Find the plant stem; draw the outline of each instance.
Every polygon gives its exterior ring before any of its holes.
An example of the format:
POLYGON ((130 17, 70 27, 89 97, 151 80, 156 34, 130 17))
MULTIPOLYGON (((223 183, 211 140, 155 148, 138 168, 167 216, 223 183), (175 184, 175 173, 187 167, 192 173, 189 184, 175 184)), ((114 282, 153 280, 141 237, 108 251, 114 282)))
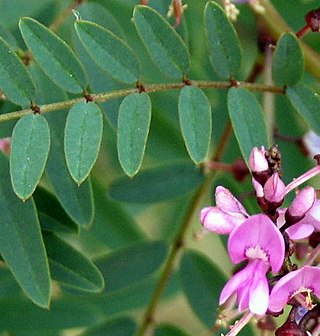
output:
POLYGON ((163 269, 162 273, 160 277, 148 307, 145 313, 143 318, 142 323, 136 334, 138 336, 144 336, 149 326, 150 327, 153 322, 154 318, 154 313, 156 309, 159 302, 160 298, 167 283, 171 273, 178 253, 184 245, 184 239, 186 232, 190 225, 196 209, 197 209, 204 195, 206 195, 211 184, 213 177, 216 174, 212 173, 207 175, 204 181, 197 191, 193 197, 189 206, 182 225, 176 237, 173 242, 171 251, 163 269))
MULTIPOLYGON (((287 24, 280 15, 269 0, 261 0, 261 3, 264 8, 265 9, 263 13, 256 13, 263 21, 269 30, 272 36, 277 39, 282 33, 287 32, 291 32, 293 31, 287 24)), ((316 77, 320 80, 320 55, 315 51, 300 40, 303 51, 305 59, 305 65, 306 69, 316 77)))
POLYGON ((79 6, 82 5, 80 4, 86 1, 84 0, 75 0, 66 8, 60 13, 54 21, 49 27, 50 30, 54 32, 56 32, 58 29, 75 9, 79 6))
MULTIPOLYGON (((204 196, 207 195, 208 191, 211 187, 214 178, 216 174, 216 171, 212 171, 207 174, 205 179, 196 192, 193 197, 184 218, 183 223, 177 235, 172 244, 172 248, 168 257, 149 305, 144 315, 141 325, 136 334, 136 336, 144 336, 148 328, 153 322, 154 318, 154 314, 163 291, 164 290, 174 265, 175 260, 179 251, 183 248, 185 235, 191 223, 195 213, 199 206, 204 196)), ((230 121, 228 121, 225 127, 222 137, 221 137, 215 153, 212 157, 217 161, 221 159, 223 152, 226 147, 226 143, 232 133, 232 129, 230 121)))
MULTIPOLYGON (((139 88, 127 88, 129 89, 117 90, 103 93, 91 94, 90 96, 94 102, 104 102, 109 100, 126 96, 130 94, 139 92, 139 88)), ((284 87, 250 83, 244 82, 237 82, 237 86, 245 88, 252 91, 263 92, 271 92, 281 94, 285 93, 284 87)), ((40 110, 40 113, 44 113, 69 108, 75 104, 84 100, 84 97, 77 98, 60 102, 42 105, 39 106, 40 110)), ((183 81, 176 83, 171 83, 149 84, 143 85, 145 92, 150 93, 175 89, 180 89, 186 85, 183 81)), ((233 85, 228 82, 198 81, 191 80, 187 83, 201 88, 207 88, 228 89, 233 85)), ((14 120, 26 115, 34 113, 34 111, 30 108, 21 110, 15 111, 0 115, 0 122, 14 120)))

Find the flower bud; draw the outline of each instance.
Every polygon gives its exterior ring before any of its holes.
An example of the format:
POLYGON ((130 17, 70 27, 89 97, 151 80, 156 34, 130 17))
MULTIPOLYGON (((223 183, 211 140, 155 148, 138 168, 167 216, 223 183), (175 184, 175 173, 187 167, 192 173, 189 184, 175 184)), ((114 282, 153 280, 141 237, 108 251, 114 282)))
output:
POLYGON ((206 207, 201 210, 200 216, 200 220, 204 228, 209 231, 214 232, 218 234, 230 234, 236 226, 240 225, 246 218, 246 217, 240 214, 236 214, 233 216, 229 215, 221 210, 217 207, 206 207))
POLYGON ((320 8, 319 8, 315 10, 311 10, 310 13, 309 11, 305 17, 305 19, 308 25, 313 32, 320 32, 320 8))
POLYGON ((285 218, 287 223, 292 224, 296 223, 302 219, 311 208, 314 204, 316 197, 315 189, 309 186, 301 190, 296 196, 291 204, 288 208, 285 214, 285 218))
POLYGON ((287 322, 276 330, 275 333, 276 336, 307 336, 307 333, 303 330, 294 321, 287 321, 287 322))
POLYGON ((281 205, 283 201, 285 193, 285 186, 278 173, 276 172, 267 180, 264 186, 264 196, 265 198, 268 202, 281 205))
POLYGON ((234 213, 238 213, 242 214, 246 217, 249 217, 245 209, 242 205, 233 195, 229 190, 219 185, 216 189, 215 194, 216 206, 224 212, 229 214, 234 213))
POLYGON ((262 145, 261 149, 259 149, 256 147, 253 148, 250 154, 249 161, 249 165, 252 172, 258 172, 256 173, 267 171, 269 168, 268 162, 265 156, 265 154, 266 152, 264 147, 262 145))

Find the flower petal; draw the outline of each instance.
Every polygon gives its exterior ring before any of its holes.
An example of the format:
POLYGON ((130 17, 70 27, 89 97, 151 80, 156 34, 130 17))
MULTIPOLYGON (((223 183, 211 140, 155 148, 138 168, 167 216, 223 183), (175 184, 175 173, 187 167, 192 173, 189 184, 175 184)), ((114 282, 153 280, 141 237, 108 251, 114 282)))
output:
POLYGON ((278 229, 272 221, 264 214, 258 214, 252 216, 246 220, 239 226, 234 229, 230 235, 228 242, 228 250, 231 261, 236 264, 248 258, 246 255, 246 251, 251 248, 261 249, 267 255, 269 263, 272 268, 273 272, 278 272, 282 265, 285 251, 284 240, 278 229))
POLYGON ((232 296, 232 294, 236 293, 239 287, 246 288, 247 288, 247 284, 250 279, 251 279, 251 275, 252 269, 247 267, 245 267, 245 268, 238 272, 234 275, 231 277, 222 290, 220 296, 219 303, 220 305, 226 302, 228 298, 232 296))
POLYGON ((279 280, 273 288, 270 295, 269 304, 269 310, 273 312, 277 312, 281 311, 291 297, 296 293, 306 291, 306 289, 311 290, 314 295, 320 298, 320 269, 317 267, 308 266, 304 266, 298 270, 291 272, 287 274, 279 280))
POLYGON ((253 282, 250 289, 249 300, 249 308, 252 313, 256 314, 261 315, 265 314, 268 308, 269 300, 269 289, 268 282, 266 276, 257 272, 253 274, 253 282))
POLYGON ((314 226, 310 224, 309 224, 298 223, 288 228, 286 231, 288 234, 290 239, 293 240, 298 240, 303 239, 309 237, 314 230, 314 226))
POLYGON ((205 229, 214 232, 218 234, 229 234, 233 231, 235 227, 239 226, 245 219, 241 214, 236 214, 233 216, 227 214, 218 208, 216 207, 206 207, 201 210, 200 217, 201 222, 205 229))
POLYGON ((246 210, 243 206, 238 199, 236 199, 233 195, 228 189, 221 186, 216 187, 215 195, 215 199, 217 207, 221 209, 223 211, 227 213, 233 214, 234 213, 243 215, 244 219, 249 216, 246 211, 246 210))

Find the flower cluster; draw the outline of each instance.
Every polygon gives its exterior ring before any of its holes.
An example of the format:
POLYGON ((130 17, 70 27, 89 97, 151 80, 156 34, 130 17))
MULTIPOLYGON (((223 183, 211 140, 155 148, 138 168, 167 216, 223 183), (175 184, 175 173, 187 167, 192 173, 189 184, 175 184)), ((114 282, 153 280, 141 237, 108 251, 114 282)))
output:
POLYGON ((232 21, 236 21, 237 17, 240 13, 240 11, 236 8, 235 4, 239 4, 246 3, 250 5, 257 13, 264 13, 265 10, 263 6, 261 5, 259 0, 224 0, 223 4, 227 15, 232 21))
POLYGON ((235 297, 239 312, 247 311, 251 314, 259 316, 270 315, 280 315, 287 304, 292 305, 292 313, 285 324, 277 330, 276 335, 291 335, 287 328, 295 328, 300 331, 296 335, 306 335, 307 328, 316 328, 316 323, 309 322, 319 319, 320 303, 320 270, 317 266, 317 258, 320 253, 320 247, 318 243, 320 231, 320 200, 316 200, 316 192, 313 187, 307 186, 297 192, 298 187, 310 178, 320 173, 320 168, 319 164, 287 185, 281 179, 281 155, 276 145, 267 150, 263 147, 259 148, 253 148, 249 160, 249 164, 252 176, 252 182, 261 213, 249 215, 245 208, 232 194, 229 190, 221 186, 217 187, 215 193, 216 206, 205 207, 201 212, 200 219, 203 226, 206 230, 221 234, 229 235, 227 248, 230 259, 233 264, 244 264, 241 270, 231 277, 220 294, 220 303, 227 307, 235 301, 231 299, 235 297), (291 257, 302 241, 315 236, 317 243, 308 245, 308 257, 300 268, 291 262, 291 257), (286 195, 294 189, 297 193, 288 208, 281 208, 286 195))

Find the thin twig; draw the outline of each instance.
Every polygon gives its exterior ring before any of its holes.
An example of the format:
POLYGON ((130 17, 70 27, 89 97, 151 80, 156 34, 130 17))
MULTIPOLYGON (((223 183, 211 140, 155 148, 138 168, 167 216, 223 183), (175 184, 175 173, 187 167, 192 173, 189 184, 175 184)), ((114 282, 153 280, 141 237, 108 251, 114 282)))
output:
MULTIPOLYGON (((104 102, 112 99, 124 97, 130 94, 139 92, 139 88, 127 88, 129 89, 117 90, 108 92, 92 94, 90 96, 94 102, 104 102)), ((70 107, 79 102, 85 100, 84 96, 77 98, 60 102, 42 105, 39 106, 40 110, 40 113, 46 113, 70 107)), ((266 91, 281 94, 285 92, 284 87, 276 86, 271 86, 260 84, 255 84, 244 82, 238 82, 236 86, 246 88, 252 91, 262 92, 266 91)), ((169 90, 180 89, 186 85, 183 81, 176 83, 171 83, 149 84, 144 85, 145 92, 150 93, 169 90)), ((189 83, 200 88, 208 88, 227 89, 231 86, 230 82, 195 81, 190 81, 189 83)), ((34 111, 30 108, 11 112, 0 115, 0 122, 14 120, 26 115, 34 113, 34 111)))

